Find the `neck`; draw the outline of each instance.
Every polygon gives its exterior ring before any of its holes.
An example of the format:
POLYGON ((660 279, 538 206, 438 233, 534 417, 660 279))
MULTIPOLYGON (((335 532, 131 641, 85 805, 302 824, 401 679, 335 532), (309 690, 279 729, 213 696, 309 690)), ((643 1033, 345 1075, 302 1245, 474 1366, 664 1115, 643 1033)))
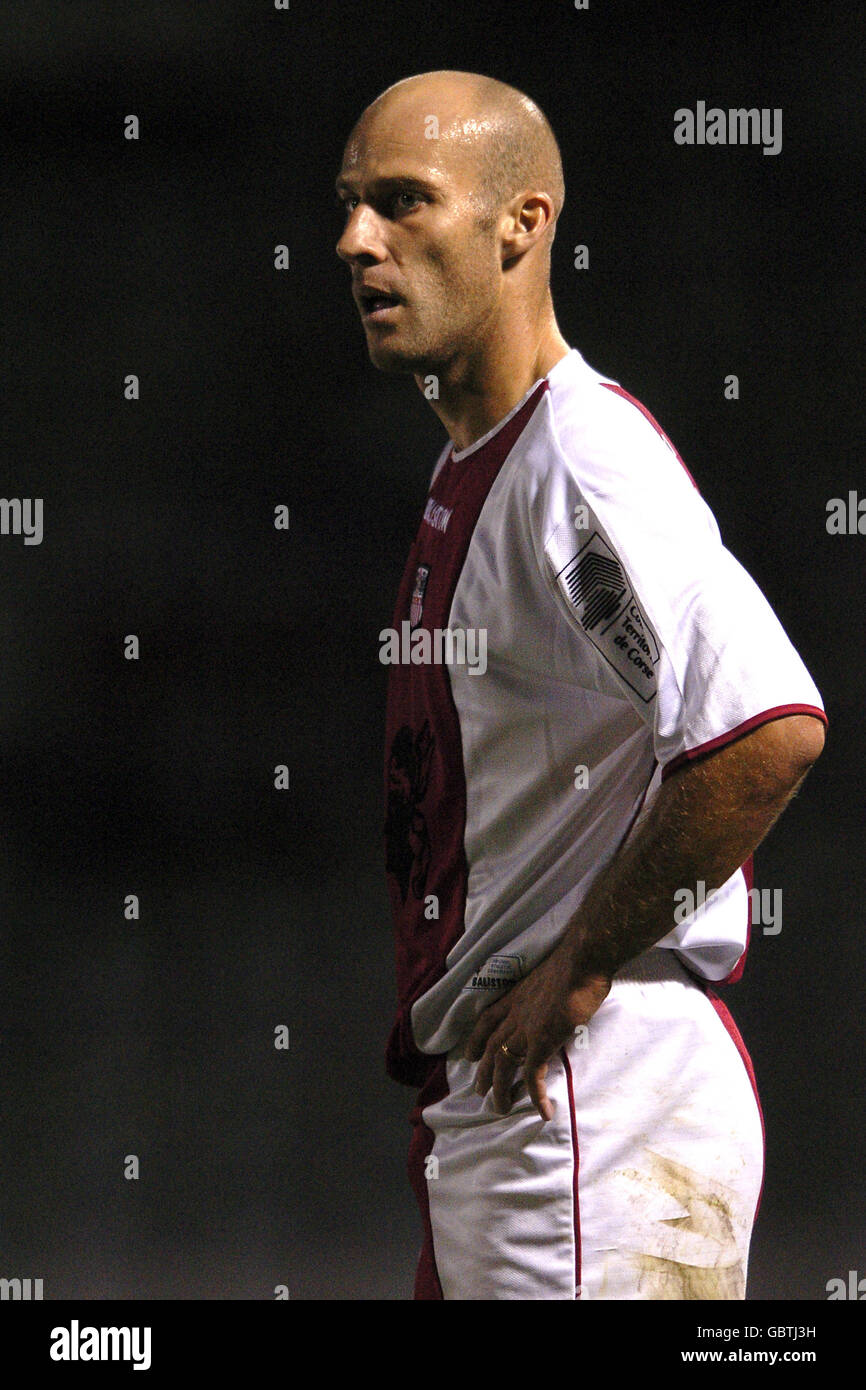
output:
MULTIPOLYGON (((527 393, 536 381, 546 376, 552 368, 571 349, 559 330, 550 304, 540 322, 530 323, 524 318, 507 326, 498 320, 495 330, 471 350, 433 368, 438 380, 439 397, 430 402, 446 429, 457 453, 468 448, 495 427, 527 393)), ((420 389, 424 391, 426 373, 416 373, 415 378, 420 389)))

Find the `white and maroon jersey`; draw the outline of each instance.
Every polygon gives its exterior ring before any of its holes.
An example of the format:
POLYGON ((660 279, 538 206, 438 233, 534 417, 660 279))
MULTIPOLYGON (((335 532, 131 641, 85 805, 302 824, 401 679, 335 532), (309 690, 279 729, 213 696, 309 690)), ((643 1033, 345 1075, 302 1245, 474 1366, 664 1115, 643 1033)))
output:
MULTIPOLYGON (((390 659, 385 764, 387 874, 397 937, 398 1014, 388 1042, 387 1067, 394 1079, 421 1086, 434 1057, 455 1047, 495 992, 521 978, 554 947, 593 881, 641 822, 665 777, 686 762, 786 713, 809 712, 826 721, 819 692, 761 591, 721 541, 717 524, 676 450, 646 408, 571 349, 494 429, 462 452, 446 445, 434 469, 429 497, 407 565, 382 660, 390 659)), ((671 930, 660 942, 703 980, 729 980, 741 967, 748 939, 750 868, 747 864, 688 916, 671 914, 671 930)))

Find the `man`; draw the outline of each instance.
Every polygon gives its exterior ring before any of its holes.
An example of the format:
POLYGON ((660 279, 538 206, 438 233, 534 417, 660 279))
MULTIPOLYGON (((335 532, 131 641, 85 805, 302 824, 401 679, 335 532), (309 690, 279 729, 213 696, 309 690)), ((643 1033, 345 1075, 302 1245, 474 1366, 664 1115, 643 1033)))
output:
POLYGON ((646 410, 616 383, 594 371, 558 332, 549 289, 550 248, 565 194, 558 148, 544 115, 524 94, 484 76, 450 71, 417 75, 391 86, 362 114, 347 144, 337 187, 347 220, 336 251, 349 266, 372 362, 383 371, 412 373, 448 431, 381 655, 391 666, 386 733, 387 869, 396 925, 400 1007, 386 1053, 391 1076, 419 1088, 409 1169, 426 1227, 415 1297, 479 1299, 741 1299, 763 1171, 762 1121, 749 1058, 728 1012, 708 986, 741 970, 747 942, 749 859, 820 752, 826 718, 819 693, 759 589, 722 544, 715 522, 675 449, 646 410))

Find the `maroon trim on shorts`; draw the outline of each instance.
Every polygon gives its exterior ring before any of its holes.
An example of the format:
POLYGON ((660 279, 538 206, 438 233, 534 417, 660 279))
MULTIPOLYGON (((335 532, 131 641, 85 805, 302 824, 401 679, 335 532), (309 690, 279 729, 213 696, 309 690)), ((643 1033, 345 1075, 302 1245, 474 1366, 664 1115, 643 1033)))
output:
POLYGON ((562 1048, 560 1054, 564 1064, 569 1104, 571 1135, 573 1154, 573 1211, 575 1260, 574 1275, 575 1297, 579 1296, 577 1292, 580 1288, 582 1273, 582 1257, 580 1232, 579 1183, 579 1154, 574 1093, 572 1073, 566 1050, 562 1048))
POLYGON ((710 987, 705 984, 704 991, 726 1030, 734 1043, 742 1059, 751 1084, 760 1118, 764 1153, 764 1160, 762 1164, 762 1179, 753 1220, 757 1218, 760 1209, 764 1183, 766 1155, 766 1134, 764 1118, 759 1096, 755 1074, 751 1058, 734 1020, 727 1007, 721 999, 710 987))
MULTIPOLYGON (((745 945, 743 951, 731 971, 718 983, 727 984, 738 982, 742 976, 751 940, 751 909, 752 905, 751 900, 747 895, 747 930, 745 945)), ((754 877, 754 865, 753 856, 749 856, 740 869, 744 877, 747 894, 752 890, 754 877)))
POLYGON ((666 780, 669 775, 688 762, 695 760, 734 741, 767 722, 790 715, 809 714, 819 718, 826 726, 828 722, 826 713, 820 708, 807 704, 789 704, 770 708, 748 719, 727 732, 696 747, 685 751, 674 758, 662 769, 662 781, 666 780))
POLYGON ((446 1066, 447 1059, 444 1055, 439 1057, 426 1083, 419 1093, 410 1120, 413 1130, 408 1159, 408 1176, 421 1212, 424 1235, 415 1277, 414 1300, 440 1300, 444 1298, 436 1265, 425 1164, 432 1151, 435 1139, 433 1132, 423 1121, 422 1114, 424 1107, 439 1102, 449 1093, 446 1066))

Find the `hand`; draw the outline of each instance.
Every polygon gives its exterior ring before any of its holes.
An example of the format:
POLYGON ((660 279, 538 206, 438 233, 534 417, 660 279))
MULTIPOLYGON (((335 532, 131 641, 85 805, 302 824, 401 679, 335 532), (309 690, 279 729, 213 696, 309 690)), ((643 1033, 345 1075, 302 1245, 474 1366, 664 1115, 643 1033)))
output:
POLYGON ((474 1088, 485 1096, 492 1086, 494 1107, 501 1114, 509 1113, 512 1103, 511 1093, 516 1073, 522 1065, 530 1097, 543 1120, 552 1119, 554 1107, 547 1094, 545 1080, 549 1060, 573 1035, 576 1027, 587 1022, 602 1004, 611 987, 611 979, 597 975, 588 976, 575 987, 572 978, 572 963, 567 954, 557 948, 522 981, 485 1008, 479 1017, 465 1046, 463 1056, 470 1061, 480 1060, 474 1088), (502 1050, 503 1043, 507 1045, 509 1054, 502 1050))

